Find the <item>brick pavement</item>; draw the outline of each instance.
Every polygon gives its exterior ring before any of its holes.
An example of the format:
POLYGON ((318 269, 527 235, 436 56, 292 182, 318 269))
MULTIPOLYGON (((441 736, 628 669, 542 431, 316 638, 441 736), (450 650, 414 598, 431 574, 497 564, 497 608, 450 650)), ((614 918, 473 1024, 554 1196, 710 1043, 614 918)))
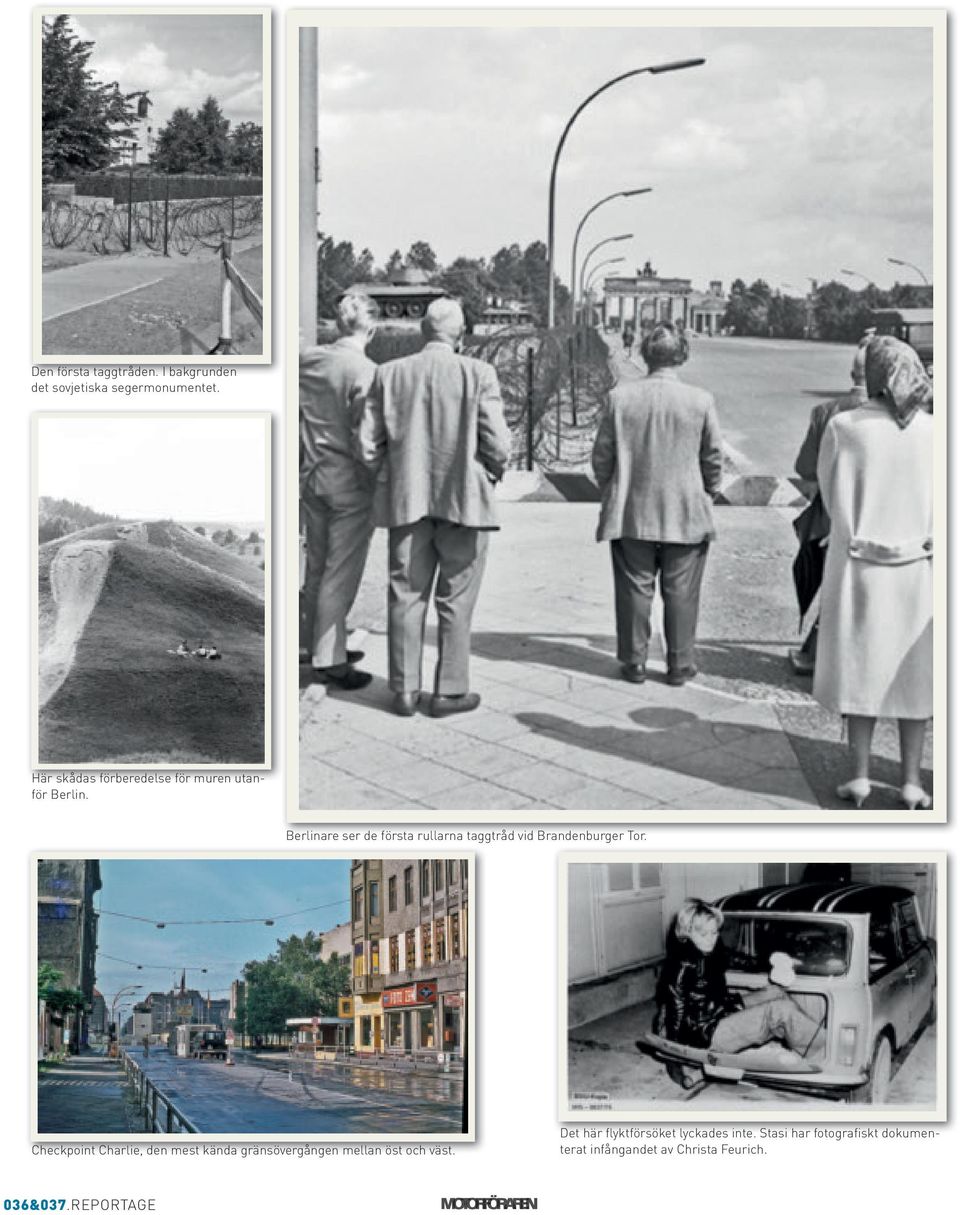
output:
MULTIPOLYGON (((595 505, 507 502, 501 506, 502 530, 494 539, 474 624, 472 686, 483 698, 479 711, 437 721, 422 713, 408 719, 392 715, 386 673, 384 532, 376 535, 352 623, 369 629, 363 666, 376 676, 370 687, 352 695, 307 683, 300 699, 300 817, 335 810, 429 821, 439 813, 475 813, 492 821, 608 815, 654 817, 669 812, 712 811, 784 813, 851 808, 835 799, 835 785, 847 775, 840 721, 820 709, 810 697, 809 683, 791 675, 785 649, 796 642, 797 625, 790 570, 794 549, 790 510, 727 507, 718 509, 718 539, 709 558, 704 588, 698 655, 702 676, 680 689, 665 685, 662 643, 655 638, 646 684, 631 686, 618 677, 608 546, 594 543, 595 505)), ((896 744, 892 724, 884 723, 876 737, 875 790, 863 810, 897 809, 896 744)), ((424 683, 429 686, 436 654, 433 628, 428 633, 424 683)))

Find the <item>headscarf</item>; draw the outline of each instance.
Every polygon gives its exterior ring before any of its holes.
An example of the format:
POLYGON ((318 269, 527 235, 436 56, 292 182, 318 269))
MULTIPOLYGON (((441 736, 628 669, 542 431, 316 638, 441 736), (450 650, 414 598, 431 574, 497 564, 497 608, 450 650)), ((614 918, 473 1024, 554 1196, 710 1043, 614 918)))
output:
POLYGON ((872 338, 867 346, 865 364, 867 393, 869 397, 883 399, 901 430, 907 427, 920 408, 931 411, 933 400, 932 384, 916 351, 909 345, 889 335, 872 338))

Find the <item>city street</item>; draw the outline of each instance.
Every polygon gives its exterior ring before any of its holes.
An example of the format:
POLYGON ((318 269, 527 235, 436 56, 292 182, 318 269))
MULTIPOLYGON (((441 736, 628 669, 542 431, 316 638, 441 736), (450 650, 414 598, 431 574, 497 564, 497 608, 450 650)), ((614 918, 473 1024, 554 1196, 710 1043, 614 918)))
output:
POLYGON ((235 1052, 235 1065, 174 1057, 162 1048, 154 1048, 146 1060, 139 1048, 127 1051, 151 1080, 203 1134, 366 1134, 375 1135, 460 1133, 463 1086, 461 1075, 437 1076, 298 1060, 292 1062, 283 1056, 257 1056, 249 1052, 235 1052))

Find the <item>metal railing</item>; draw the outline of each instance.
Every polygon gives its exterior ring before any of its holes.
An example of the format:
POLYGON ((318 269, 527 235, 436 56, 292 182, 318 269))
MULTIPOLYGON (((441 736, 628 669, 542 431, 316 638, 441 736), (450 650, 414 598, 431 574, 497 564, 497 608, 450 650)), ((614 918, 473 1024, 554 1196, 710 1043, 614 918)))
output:
POLYGON ((136 1101, 138 1113, 143 1117, 144 1129, 150 1133, 167 1134, 199 1133, 198 1129, 156 1085, 133 1058, 125 1051, 121 1049, 121 1058, 127 1082, 131 1087, 136 1101))

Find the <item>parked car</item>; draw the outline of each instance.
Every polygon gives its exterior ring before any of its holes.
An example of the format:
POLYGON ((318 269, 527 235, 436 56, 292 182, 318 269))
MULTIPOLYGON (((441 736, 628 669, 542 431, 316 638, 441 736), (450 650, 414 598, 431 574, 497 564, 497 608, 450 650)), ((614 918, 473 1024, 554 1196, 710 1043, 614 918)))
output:
POLYGON ((720 939, 728 955, 727 986, 745 998, 770 986, 771 954, 788 954, 796 977, 788 991, 817 999, 821 1007, 825 1038, 825 1056, 814 1064, 777 1045, 764 1052, 751 1049, 747 1065, 738 1055, 685 1046, 649 1032, 643 1039, 646 1049, 664 1061, 699 1066, 707 1079, 758 1085, 879 1105, 887 1101, 895 1057, 937 1014, 936 944, 925 932, 915 894, 908 889, 887 885, 815 883, 758 888, 725 896, 716 902, 724 917, 720 939))

